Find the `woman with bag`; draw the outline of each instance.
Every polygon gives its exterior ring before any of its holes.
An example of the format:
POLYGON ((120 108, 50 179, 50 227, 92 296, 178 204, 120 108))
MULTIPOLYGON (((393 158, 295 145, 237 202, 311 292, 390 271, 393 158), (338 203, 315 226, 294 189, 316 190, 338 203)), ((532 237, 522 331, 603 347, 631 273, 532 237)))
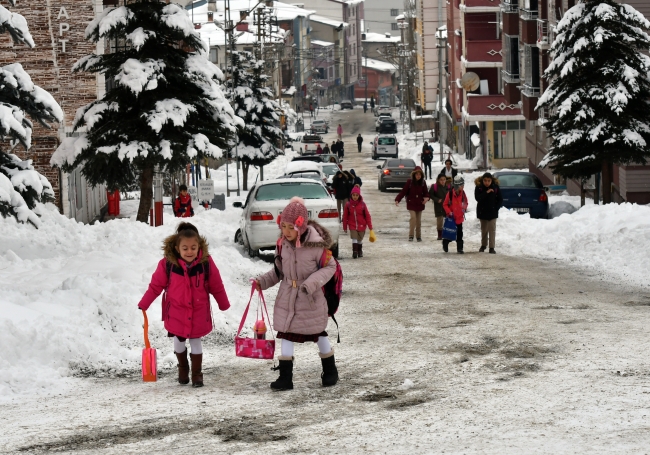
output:
MULTIPOLYGON (((455 222, 457 230, 456 238, 458 254, 464 254, 463 247, 463 227, 462 225, 468 205, 468 200, 464 190, 464 178, 458 174, 453 181, 453 189, 448 192, 443 203, 443 207, 447 216, 455 222)), ((443 248, 444 252, 448 252, 448 246, 451 240, 443 239, 443 248)))
POLYGON ((211 332, 213 328, 210 301, 210 293, 216 300, 220 310, 225 311, 230 305, 219 271, 208 251, 208 244, 204 237, 200 236, 195 226, 186 222, 180 223, 175 234, 166 238, 163 244, 164 258, 160 260, 147 290, 138 305, 141 310, 146 311, 158 296, 165 290, 162 305, 162 318, 169 337, 173 337, 173 344, 178 363, 178 383, 189 384, 190 365, 188 361, 186 343, 188 339, 191 349, 191 370, 193 387, 203 387, 202 362, 202 338, 211 332))
POLYGON ((353 259, 359 258, 363 257, 362 243, 365 235, 366 227, 372 231, 372 219, 365 203, 360 193, 360 187, 355 185, 351 192, 351 199, 345 206, 343 217, 343 229, 345 234, 349 228, 352 241, 353 253, 353 259))
POLYGON ((411 173, 411 178, 407 180, 405 185, 395 199, 395 205, 399 206, 400 201, 406 196, 407 208, 410 214, 409 229, 409 241, 413 241, 414 235, 414 231, 418 242, 422 242, 421 235, 421 222, 422 212, 425 208, 425 204, 429 199, 429 195, 428 188, 425 181, 421 167, 417 166, 411 173))
POLYGON ((437 224, 437 230, 438 236, 437 240, 442 240, 443 225, 444 219, 446 215, 443 207, 443 203, 450 188, 446 182, 447 180, 444 174, 440 174, 437 179, 437 182, 432 185, 429 190, 430 197, 434 204, 434 208, 437 224))
POLYGON ((279 390, 293 389, 293 373, 294 343, 316 342, 318 346, 323 370, 321 375, 323 387, 336 385, 338 378, 338 372, 335 363, 334 353, 326 331, 328 320, 328 305, 321 287, 330 280, 336 271, 336 262, 330 259, 325 266, 320 267, 320 261, 325 249, 329 249, 332 243, 330 233, 316 222, 308 219, 308 212, 303 199, 294 196, 278 217, 277 222, 281 230, 281 236, 277 246, 273 269, 255 279, 258 290, 265 290, 280 282, 280 288, 277 295, 274 308, 273 327, 277 332, 277 338, 281 339, 281 355, 279 359, 280 378, 270 384, 272 389, 279 390))
POLYGON ((495 247, 495 238, 496 224, 499 210, 503 202, 503 198, 499 186, 499 181, 487 171, 483 176, 475 180, 475 198, 477 202, 477 217, 480 221, 481 227, 481 246, 478 252, 484 252, 488 245, 488 236, 489 238, 489 254, 496 254, 495 247))

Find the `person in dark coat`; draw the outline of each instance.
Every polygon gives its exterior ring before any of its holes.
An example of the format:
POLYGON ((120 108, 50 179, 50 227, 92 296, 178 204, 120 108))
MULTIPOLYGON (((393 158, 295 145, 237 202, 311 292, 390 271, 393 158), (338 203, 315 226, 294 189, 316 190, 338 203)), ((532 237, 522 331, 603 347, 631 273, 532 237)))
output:
POLYGON ((447 159, 445 162, 445 166, 442 170, 441 173, 443 174, 449 179, 453 180, 456 176, 458 172, 458 170, 452 167, 452 163, 451 159, 447 159))
POLYGON ((425 172, 424 178, 432 178, 432 170, 431 166, 433 159, 433 149, 426 140, 422 148, 421 157, 421 163, 424 169, 424 174, 425 172))
POLYGON ((354 170, 355 169, 350 169, 350 173, 353 177, 354 178, 353 185, 357 185, 360 187, 362 186, 362 182, 361 178, 357 176, 354 170))
POLYGON ((338 140, 336 144, 337 146, 337 152, 340 160, 341 159, 344 157, 344 143, 340 140, 338 140))
POLYGON ((363 138, 360 133, 359 133, 356 139, 358 147, 358 152, 360 153, 362 149, 363 138))
POLYGON ((337 208, 339 215, 339 222, 341 222, 342 216, 342 211, 348 201, 352 185, 348 176, 349 174, 341 170, 339 170, 333 177, 331 186, 335 193, 335 197, 337 201, 337 208))
POLYGON ((330 153, 330 149, 327 143, 326 142, 323 148, 323 152, 324 154, 328 154, 330 153))
POLYGON ((438 236, 437 240, 442 240, 442 235, 444 219, 446 215, 442 204, 445 199, 447 194, 452 186, 447 184, 447 180, 444 174, 440 174, 437 179, 437 180, 429 189, 429 195, 434 204, 434 210, 437 222, 437 228, 438 236))
POLYGON ((409 241, 413 241, 415 232, 418 242, 422 242, 421 235, 421 217, 426 203, 429 199, 429 194, 427 185, 421 168, 418 165, 411 174, 411 178, 407 180, 405 185, 395 199, 395 205, 399 206, 400 201, 405 197, 407 202, 407 209, 410 215, 409 228, 409 241))
POLYGON ((489 253, 496 254, 495 249, 495 242, 496 222, 498 217, 498 213, 503 203, 503 197, 499 185, 499 181, 487 171, 483 176, 475 180, 475 190, 474 194, 477 202, 477 217, 480 221, 481 225, 481 246, 478 252, 484 252, 488 245, 488 236, 489 238, 489 253))
POLYGON ((338 144, 337 146, 336 141, 333 141, 331 146, 330 149, 332 154, 337 154, 338 156, 338 144))

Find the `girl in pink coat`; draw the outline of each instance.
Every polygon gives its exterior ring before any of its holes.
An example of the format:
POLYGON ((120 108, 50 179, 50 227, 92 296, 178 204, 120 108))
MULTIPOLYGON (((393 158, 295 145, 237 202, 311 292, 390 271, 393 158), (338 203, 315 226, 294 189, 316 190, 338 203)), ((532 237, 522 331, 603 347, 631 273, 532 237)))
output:
POLYGON ((372 230, 372 220, 367 207, 360 193, 360 187, 356 184, 351 191, 351 198, 344 208, 343 219, 343 229, 345 233, 349 228, 352 241, 353 253, 353 258, 363 257, 362 244, 365 234, 366 228, 372 230))
POLYGON ((338 380, 338 372, 336 368, 334 354, 326 331, 328 320, 328 306, 322 288, 332 277, 336 270, 336 262, 330 258, 322 268, 321 261, 325 249, 329 249, 332 244, 330 233, 316 222, 308 219, 308 212, 303 199, 294 196, 281 213, 277 221, 282 233, 276 251, 274 268, 265 274, 256 278, 257 289, 264 290, 281 283, 274 305, 273 328, 278 331, 277 338, 282 339, 279 361, 280 377, 270 385, 274 390, 284 390, 293 389, 292 375, 294 348, 294 343, 314 342, 318 344, 323 370, 321 377, 323 386, 334 386, 338 380))
MULTIPOLYGON (((448 192, 443 203, 443 207, 447 216, 448 217, 453 219, 456 225, 457 231, 456 241, 458 254, 464 254, 463 247, 463 226, 462 226, 468 206, 468 200, 464 190, 464 179, 460 174, 453 178, 453 189, 448 192)), ((447 253, 450 240, 443 239, 443 249, 445 253, 447 253)))
POLYGON ((213 295, 217 302, 220 310, 224 311, 231 307, 219 272, 208 251, 208 244, 204 237, 200 236, 196 227, 189 223, 180 223, 175 234, 166 238, 163 244, 164 257, 158 264, 147 290, 138 305, 141 310, 146 311, 156 298, 164 291, 162 306, 162 318, 169 337, 173 337, 174 351, 178 360, 178 383, 188 385, 190 368, 185 340, 189 339, 191 350, 192 387, 203 387, 202 362, 202 347, 201 338, 212 332, 213 326, 209 294, 213 295))

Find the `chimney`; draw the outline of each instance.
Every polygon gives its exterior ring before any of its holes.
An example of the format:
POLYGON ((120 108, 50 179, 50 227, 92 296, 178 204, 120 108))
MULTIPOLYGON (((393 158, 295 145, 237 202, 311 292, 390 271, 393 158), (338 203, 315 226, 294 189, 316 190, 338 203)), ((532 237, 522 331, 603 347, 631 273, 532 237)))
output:
POLYGON ((392 37, 391 33, 387 32, 386 31, 385 36, 386 38, 390 38, 392 37))
POLYGON ((245 10, 240 10, 240 21, 241 21, 245 20, 248 16, 249 12, 245 10))
POLYGON ((208 11, 207 15, 208 19, 208 22, 213 22, 213 15, 214 15, 213 11, 208 11))

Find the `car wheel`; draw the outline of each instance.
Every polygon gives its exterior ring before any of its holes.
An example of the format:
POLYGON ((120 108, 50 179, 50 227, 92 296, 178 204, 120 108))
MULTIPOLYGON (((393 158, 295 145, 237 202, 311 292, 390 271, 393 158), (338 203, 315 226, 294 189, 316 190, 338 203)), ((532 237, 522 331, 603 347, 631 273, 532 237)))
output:
POLYGON ((380 192, 386 192, 386 187, 384 183, 380 179, 379 188, 380 192))
POLYGON ((332 255, 334 258, 338 259, 339 253, 339 245, 337 244, 331 248, 332 254, 332 255))
POLYGON ((243 239, 241 233, 241 229, 238 229, 235 234, 234 241, 234 243, 241 245, 243 245, 243 239))
POLYGON ((254 258, 259 256, 259 250, 254 250, 249 247, 247 249, 248 256, 251 258, 254 258))

